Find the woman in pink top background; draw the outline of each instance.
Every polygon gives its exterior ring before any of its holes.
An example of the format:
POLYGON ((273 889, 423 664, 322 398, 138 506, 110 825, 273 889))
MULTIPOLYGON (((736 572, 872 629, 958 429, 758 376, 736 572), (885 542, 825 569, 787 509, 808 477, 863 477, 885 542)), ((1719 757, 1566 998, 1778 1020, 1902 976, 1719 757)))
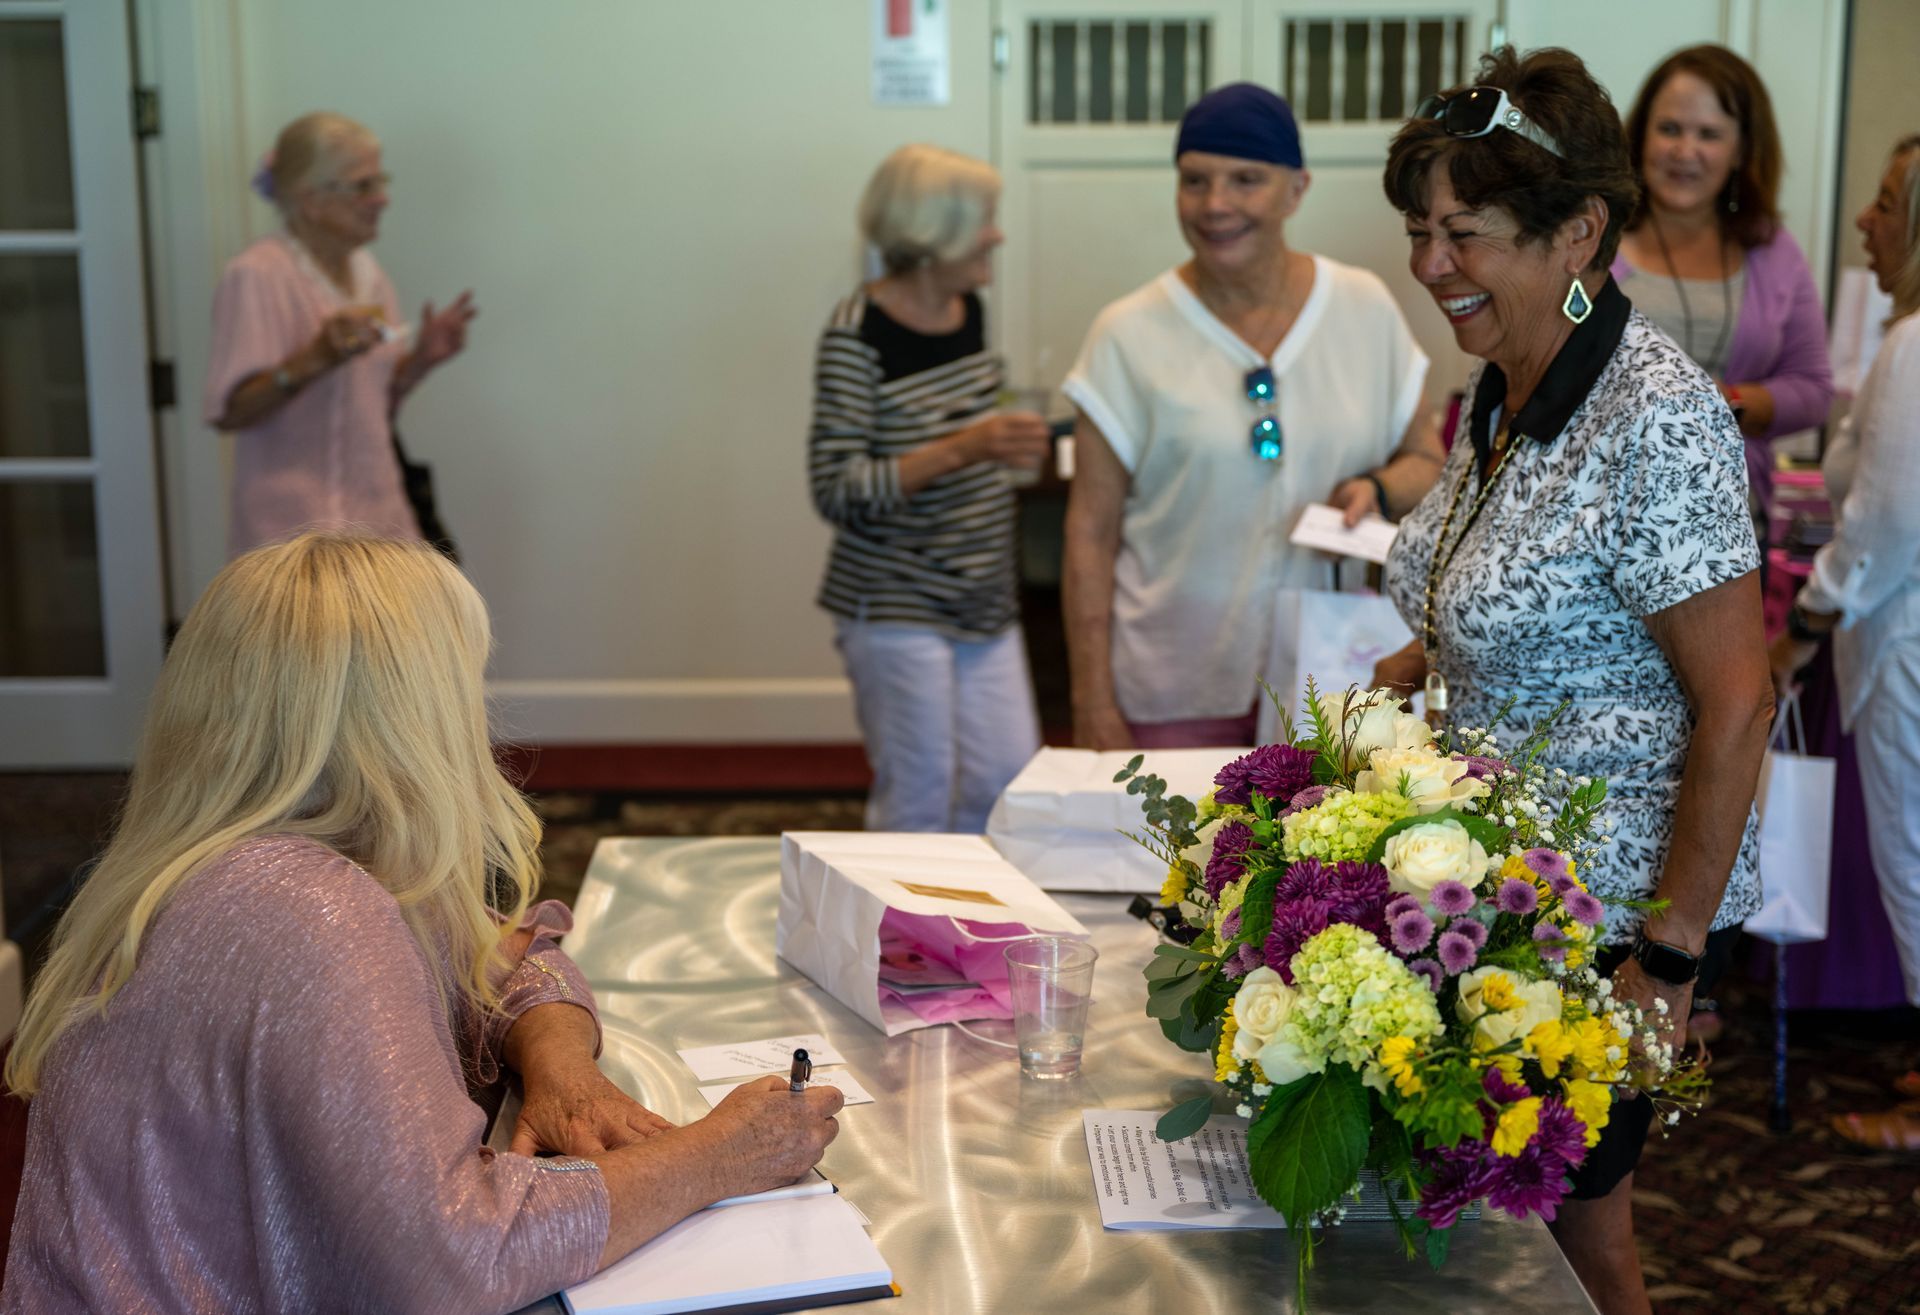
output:
POLYGON ((480 597, 451 564, 422 543, 324 533, 258 549, 228 565, 189 614, 162 669, 117 834, 62 920, 29 1000, 4 1077, 30 1103, 25 1168, 0 1299, 2 1312, 507 1312, 583 1279, 694 1211, 726 1196, 782 1186, 810 1169, 836 1132, 840 1093, 822 1085, 793 1096, 784 1078, 747 1084, 698 1122, 675 1128, 614 1087, 594 1066, 599 1024, 587 983, 555 943, 571 922, 563 905, 529 903, 537 883, 538 819, 493 763, 482 690, 490 633, 480 597), (525 1105, 506 1154, 482 1146, 485 1118, 471 1094, 506 1069, 520 1075, 525 1105))
POLYGON ((341 115, 313 112, 286 125, 254 184, 282 212, 284 229, 252 242, 227 265, 217 291, 204 409, 207 423, 237 435, 228 549, 234 555, 306 528, 355 527, 389 537, 421 538, 421 528, 405 493, 392 436, 392 419, 406 396, 426 375, 462 350, 474 310, 470 291, 439 312, 428 301, 414 327, 405 325, 395 290, 369 249, 388 203, 389 176, 382 169, 380 141, 364 126, 341 115))

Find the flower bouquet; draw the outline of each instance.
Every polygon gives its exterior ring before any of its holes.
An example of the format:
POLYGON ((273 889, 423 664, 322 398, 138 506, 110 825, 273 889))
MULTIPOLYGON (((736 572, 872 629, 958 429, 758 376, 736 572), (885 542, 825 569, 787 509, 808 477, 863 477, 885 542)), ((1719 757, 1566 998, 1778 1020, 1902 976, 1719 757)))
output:
MULTIPOLYGON (((1595 826, 1606 783, 1549 771, 1539 761, 1552 720, 1506 755, 1486 728, 1437 735, 1387 690, 1323 696, 1310 681, 1300 727, 1282 712, 1283 739, 1224 765, 1212 793, 1197 803, 1172 795, 1134 759, 1117 778, 1142 799, 1148 825, 1136 838, 1169 864, 1164 895, 1200 933, 1189 945, 1160 944, 1147 968, 1149 1013, 1178 1046, 1213 1056, 1214 1074, 1249 1120, 1248 1169, 1258 1193, 1283 1214, 1298 1244, 1302 1307, 1316 1226, 1339 1222, 1364 1176, 1379 1184, 1408 1254, 1443 1264, 1451 1228, 1471 1203, 1550 1219, 1620 1097, 1655 1099, 1667 1123, 1704 1096, 1704 1074, 1674 1061, 1668 1023, 1618 999, 1591 964, 1605 910, 1577 873, 1606 838, 1595 826)), ((1176 1106, 1158 1124, 1163 1140, 1181 1140, 1207 1121, 1211 1093, 1176 1106)))

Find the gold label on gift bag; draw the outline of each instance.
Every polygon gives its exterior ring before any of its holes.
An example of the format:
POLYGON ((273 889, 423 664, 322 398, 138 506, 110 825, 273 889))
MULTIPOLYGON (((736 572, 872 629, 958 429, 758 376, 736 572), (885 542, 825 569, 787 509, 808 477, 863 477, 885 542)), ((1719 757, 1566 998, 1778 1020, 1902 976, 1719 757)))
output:
POLYGON ((985 891, 937 886, 903 881, 895 882, 909 892, 929 897, 1005 907, 1005 901, 985 891))

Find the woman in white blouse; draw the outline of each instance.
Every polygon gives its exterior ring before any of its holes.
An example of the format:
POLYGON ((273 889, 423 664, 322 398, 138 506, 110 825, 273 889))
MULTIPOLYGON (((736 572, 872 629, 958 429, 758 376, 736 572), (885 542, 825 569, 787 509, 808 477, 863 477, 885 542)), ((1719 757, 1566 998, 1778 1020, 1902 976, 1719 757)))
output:
MULTIPOLYGON (((1812 658, 1820 636, 1834 630, 1834 667, 1846 726, 1855 736, 1875 870, 1899 952, 1909 1001, 1920 1006, 1920 790, 1920 745, 1913 732, 1920 719, 1920 512, 1920 287, 1920 133, 1898 142, 1875 197, 1856 219, 1879 286, 1893 298, 1893 320, 1851 412, 1822 465, 1830 496, 1840 510, 1833 540, 1821 550, 1770 657, 1778 685, 1812 658)), ((1920 1150, 1920 1115, 1898 1110, 1883 1114, 1838 1116, 1834 1122, 1841 1135, 1873 1146, 1920 1150)))
POLYGON ((1324 556, 1288 544, 1288 533, 1306 505, 1331 500, 1356 520, 1367 510, 1409 510, 1433 483, 1441 448, 1419 419, 1428 363, 1385 286, 1375 274, 1290 248, 1284 230, 1309 186, 1296 125, 1283 98, 1244 82, 1211 92, 1187 110, 1176 141, 1177 213, 1192 258, 1104 309, 1062 389, 1077 407, 1076 465, 1067 512, 1063 587, 1076 743, 1100 749, 1252 743, 1258 679, 1265 669, 1276 593, 1283 587, 1325 587, 1324 556))

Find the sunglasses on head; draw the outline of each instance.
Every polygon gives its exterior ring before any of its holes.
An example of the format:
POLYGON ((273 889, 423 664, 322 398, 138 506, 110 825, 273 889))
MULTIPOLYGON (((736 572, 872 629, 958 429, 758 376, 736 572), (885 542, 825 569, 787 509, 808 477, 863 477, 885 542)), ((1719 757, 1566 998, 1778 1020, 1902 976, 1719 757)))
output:
POLYGON ((1487 136, 1497 128, 1506 128, 1563 159, 1565 154, 1555 139, 1530 120, 1507 96, 1503 89, 1481 85, 1450 96, 1432 95, 1420 104, 1413 118, 1437 120, 1448 136, 1466 138, 1487 136))
POLYGON ((1283 453, 1283 436, 1277 413, 1277 393, 1274 373, 1270 365, 1261 365, 1247 372, 1244 379, 1247 398, 1263 408, 1263 413, 1252 425, 1249 436, 1251 448, 1258 459, 1265 461, 1278 461, 1283 453))

